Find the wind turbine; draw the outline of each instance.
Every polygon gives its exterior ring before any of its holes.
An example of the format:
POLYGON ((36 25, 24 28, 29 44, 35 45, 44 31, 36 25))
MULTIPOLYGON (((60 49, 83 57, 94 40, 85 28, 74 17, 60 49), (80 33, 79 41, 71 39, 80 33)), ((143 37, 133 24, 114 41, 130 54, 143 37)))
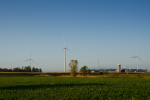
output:
POLYGON ((63 50, 64 50, 64 72, 66 72, 66 49, 73 52, 75 51, 70 50, 65 47, 65 43, 64 38, 63 36, 64 46, 64 47, 60 52, 63 50))
POLYGON ((31 59, 32 52, 31 51, 30 59, 24 61, 25 63, 25 61, 29 61, 30 60, 30 68, 31 66, 31 61, 35 62, 36 63, 35 61, 31 59))
POLYGON ((132 58, 137 58, 137 72, 138 70, 138 59, 139 59, 143 62, 140 58, 139 56, 140 50, 139 51, 139 52, 137 56, 131 57, 132 58))
POLYGON ((98 58, 98 72, 99 70, 99 56, 98 58))

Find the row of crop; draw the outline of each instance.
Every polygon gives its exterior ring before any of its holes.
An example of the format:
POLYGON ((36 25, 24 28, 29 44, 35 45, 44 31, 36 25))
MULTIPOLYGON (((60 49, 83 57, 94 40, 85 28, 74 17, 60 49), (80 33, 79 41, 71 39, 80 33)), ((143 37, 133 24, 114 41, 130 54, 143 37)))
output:
MULTIPOLYGON (((69 75, 70 75, 70 72, 65 72, 67 73, 62 72, 58 72, 48 73, 34 72, 0 72, 0 76, 31 76, 44 75, 56 76, 69 75)), ((89 75, 104 75, 109 73, 97 72, 93 72, 95 73, 86 74, 89 75)), ((77 75, 83 75, 83 73, 79 72, 78 71, 77 75)))
MULTIPOLYGON (((47 73, 37 72, 0 72, 0 76, 31 76, 44 75, 48 75, 56 77, 54 76, 59 76, 68 75, 66 76, 70 75, 70 72, 65 72, 67 73, 63 72, 51 72, 47 73)), ((105 75, 114 76, 123 75, 127 75, 126 73, 114 73, 100 72, 93 72, 95 73, 86 74, 89 75, 105 75)), ((150 76, 150 73, 128 73, 128 75, 132 75, 137 75, 137 74, 141 76, 142 75, 146 76, 150 76)), ((76 73, 79 75, 83 75, 83 73, 81 72, 76 73)))

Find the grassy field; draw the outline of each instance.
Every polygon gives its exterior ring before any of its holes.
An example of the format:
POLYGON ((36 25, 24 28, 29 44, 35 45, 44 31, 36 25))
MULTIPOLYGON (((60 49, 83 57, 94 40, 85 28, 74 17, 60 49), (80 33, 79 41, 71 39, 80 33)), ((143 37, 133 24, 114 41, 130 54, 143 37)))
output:
POLYGON ((122 100, 150 100, 150 79, 140 78, 83 78, 63 77, 42 77, 20 76, 11 76, 7 77, 3 76, 4 77, 0 77, 0 100, 48 100, 52 99, 56 100, 75 99, 83 99, 85 100, 90 99, 94 100, 95 99, 108 99, 117 100, 115 99, 122 100))

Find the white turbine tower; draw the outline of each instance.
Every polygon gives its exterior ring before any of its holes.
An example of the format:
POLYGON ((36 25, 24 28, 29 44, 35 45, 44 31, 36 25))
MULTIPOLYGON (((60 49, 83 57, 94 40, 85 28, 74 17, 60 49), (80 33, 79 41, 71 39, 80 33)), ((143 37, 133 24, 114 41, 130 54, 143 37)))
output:
POLYGON ((127 65, 127 75, 128 73, 128 63, 127 65))
POLYGON ((30 68, 31 66, 31 61, 35 62, 36 63, 35 61, 31 59, 32 52, 31 51, 30 59, 24 61, 24 62, 30 60, 30 68))
POLYGON ((75 51, 70 50, 65 47, 65 42, 63 37, 64 44, 64 47, 60 52, 63 50, 64 50, 64 72, 66 72, 66 49, 73 52, 75 51))
POLYGON ((99 70, 99 56, 98 58, 98 72, 99 70))
POLYGON ((132 58, 137 58, 137 72, 138 70, 138 59, 139 59, 143 62, 140 58, 139 56, 140 50, 139 51, 139 52, 137 56, 131 57, 132 58))

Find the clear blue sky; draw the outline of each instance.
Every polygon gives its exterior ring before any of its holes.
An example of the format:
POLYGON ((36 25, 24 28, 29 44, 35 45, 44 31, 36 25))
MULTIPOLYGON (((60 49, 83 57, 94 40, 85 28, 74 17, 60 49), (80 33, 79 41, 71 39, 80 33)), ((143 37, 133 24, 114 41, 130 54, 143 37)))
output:
POLYGON ((117 68, 117 64, 120 63, 122 68, 126 68, 126 64, 128 64, 129 68, 137 68, 137 58, 129 58, 137 55, 140 49, 142 50, 139 55, 143 62, 139 61, 139 69, 148 69, 150 72, 150 0, 0 0, 0 68, 12 68, 17 67, 26 66, 30 65, 30 62, 23 62, 29 58, 32 51, 32 58, 36 63, 32 62, 32 67, 41 68, 45 72, 64 72, 64 53, 63 51, 59 53, 64 47, 63 37, 64 35, 66 47, 71 50, 75 51, 76 53, 66 51, 67 72, 69 68, 68 65, 71 59, 78 60, 80 69, 84 65, 86 65, 92 69, 98 69, 98 56, 99 58, 99 64, 100 68, 117 68))

